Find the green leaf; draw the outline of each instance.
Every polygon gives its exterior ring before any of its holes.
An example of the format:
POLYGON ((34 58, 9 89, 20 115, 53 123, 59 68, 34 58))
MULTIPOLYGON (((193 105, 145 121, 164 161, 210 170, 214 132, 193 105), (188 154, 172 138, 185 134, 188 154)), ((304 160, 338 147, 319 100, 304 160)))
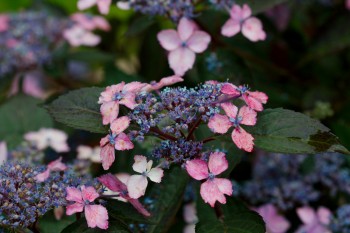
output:
POLYGON ((61 233, 103 233, 101 232, 109 233, 130 233, 131 231, 125 225, 120 222, 116 220, 110 220, 109 222, 109 226, 107 230, 103 230, 98 228, 88 228, 86 220, 87 219, 83 218, 73 223, 64 229, 61 233))
POLYGON ((85 130, 96 133, 101 133, 106 134, 109 130, 104 126, 102 124, 102 117, 100 113, 100 106, 97 102, 100 94, 104 89, 102 88, 93 87, 89 88, 84 88, 77 90, 71 91, 66 94, 59 97, 51 103, 45 106, 45 107, 53 118, 57 121, 64 124, 74 128, 79 129, 85 130))
POLYGON ((0 138, 8 143, 8 147, 12 148, 20 143, 23 139, 23 134, 30 131, 36 131, 44 127, 49 128, 53 126, 52 120, 45 110, 37 106, 41 103, 41 100, 29 96, 23 95, 18 95, 8 100, 7 102, 0 106, 0 120, 1 124, 0 131, 0 138))
POLYGON ((126 222, 139 223, 145 223, 152 224, 152 222, 147 218, 146 218, 138 212, 137 212, 135 208, 133 207, 128 203, 124 203, 119 201, 113 200, 108 200, 108 205, 106 205, 110 216, 123 222, 126 221, 126 222))
POLYGON ((48 212, 50 213, 45 214, 45 215, 43 218, 39 219, 39 224, 40 232, 45 233, 59 233, 66 227, 71 224, 75 221, 75 216, 63 216, 63 218, 59 220, 56 219, 52 211, 48 212))
POLYGON ((277 109, 268 109, 259 114, 257 124, 253 127, 247 130, 252 133, 255 139, 254 142, 257 147, 272 152, 296 154, 300 153, 313 154, 323 152, 337 152, 346 154, 350 153, 345 147, 341 145, 337 137, 329 131, 331 130, 318 121, 300 113, 289 110, 279 108, 277 109))
POLYGON ((214 210, 210 207, 207 207, 206 212, 211 212, 211 215, 206 214, 204 218, 202 213, 201 215, 200 207, 203 211, 203 202, 198 205, 198 212, 199 222, 196 226, 196 233, 212 233, 216 232, 229 233, 233 232, 236 233, 265 233, 265 224, 261 216, 255 212, 250 210, 240 201, 236 199, 232 198, 228 198, 226 205, 220 205, 221 210, 223 214, 223 217, 219 219, 213 214, 214 210))
POLYGON ((235 2, 240 5, 244 4, 248 4, 251 8, 254 14, 255 14, 266 11, 267 10, 275 6, 288 1, 289 0, 236 0, 235 2))
POLYGON ((133 21, 129 27, 128 30, 125 35, 129 37, 132 36, 136 36, 144 31, 150 27, 156 22, 154 18, 155 17, 145 16, 140 16, 133 21))
POLYGON ((149 225, 147 233, 156 233, 167 232, 172 222, 171 221, 174 217, 179 209, 188 180, 188 176, 186 172, 182 169, 178 167, 174 167, 166 172, 165 176, 160 184, 155 184, 152 188, 149 196, 155 199, 155 203, 154 210, 152 210, 152 214, 151 221, 155 223, 155 225, 149 225))

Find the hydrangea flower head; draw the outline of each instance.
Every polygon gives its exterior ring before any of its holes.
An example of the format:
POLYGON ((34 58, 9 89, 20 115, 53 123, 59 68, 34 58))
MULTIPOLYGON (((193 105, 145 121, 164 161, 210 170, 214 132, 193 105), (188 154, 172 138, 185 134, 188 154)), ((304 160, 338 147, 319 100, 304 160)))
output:
POLYGON ((178 25, 177 31, 172 29, 164 30, 158 33, 157 37, 162 47, 168 51, 169 51, 168 59, 170 67, 172 68, 176 75, 183 76, 185 73, 187 71, 193 67, 195 60, 195 54, 204 52, 207 48, 211 40, 209 34, 203 31, 197 29, 197 25, 193 22, 186 18, 182 18, 178 25))
POLYGON ((297 209, 297 214, 301 220, 301 221, 305 224, 297 230, 297 233, 329 233, 331 232, 327 229, 327 225, 329 225, 331 220, 331 214, 330 210, 324 207, 319 207, 317 211, 317 212, 309 206, 305 206, 297 209))
POLYGON ((144 195, 147 187, 148 185, 148 178, 152 181, 158 183, 160 183, 163 176, 163 170, 160 168, 152 168, 153 162, 152 160, 151 160, 147 162, 147 158, 144 156, 140 155, 136 155, 134 158, 135 163, 133 165, 133 170, 141 174, 139 175, 134 175, 130 176, 129 181, 128 179, 127 187, 129 194, 130 197, 136 199, 144 195))
POLYGON ((265 223, 266 223, 267 233, 285 233, 290 228, 290 224, 287 219, 286 219, 282 216, 278 214, 278 210, 277 209, 274 205, 270 204, 267 204, 255 209, 263 218, 265 223))
POLYGON ((250 40, 254 42, 261 40, 266 40, 266 34, 263 29, 261 21, 255 17, 251 17, 252 12, 249 6, 245 4, 241 7, 235 4, 232 7, 230 11, 230 18, 223 26, 221 30, 221 34, 227 37, 231 37, 235 35, 241 31, 244 36, 250 40))
POLYGON ((251 134, 247 133, 241 126, 240 128, 240 124, 252 126, 256 124, 256 120, 257 114, 254 110, 246 106, 241 107, 238 113, 237 107, 231 103, 226 103, 222 103, 221 106, 225 111, 226 115, 216 114, 209 120, 208 126, 212 131, 216 133, 224 134, 230 129, 228 128, 234 127, 231 136, 233 141, 237 146, 239 148, 249 152, 253 150, 254 143, 253 142, 254 139, 251 134))
POLYGON ((66 215, 70 215, 84 211, 85 217, 87 221, 89 227, 92 228, 98 227, 102 229, 108 229, 108 213, 106 208, 101 205, 97 205, 93 203, 99 196, 99 195, 93 186, 88 186, 86 187, 82 185, 80 189, 73 187, 66 187, 67 194, 66 199, 69 201, 75 202, 67 206, 66 211, 66 215))
POLYGON ((46 170, 43 172, 36 175, 35 179, 39 182, 43 182, 49 178, 50 172, 55 171, 63 171, 67 169, 67 167, 64 163, 60 162, 62 161, 62 157, 59 158, 49 163, 46 170))
POLYGON ((210 204, 211 207, 214 207, 216 201, 217 201, 225 205, 226 201, 225 194, 231 196, 233 192, 232 185, 231 181, 227 179, 221 178, 216 178, 216 176, 228 169, 228 163, 225 157, 225 154, 221 152, 214 152, 210 154, 208 163, 200 159, 196 159, 192 160, 186 162, 186 169, 189 175, 193 178, 197 180, 202 180, 207 179, 203 184, 202 182, 200 189, 200 193, 202 197, 205 202, 210 204))
POLYGON ((89 8, 95 5, 97 5, 98 8, 100 13, 103 14, 108 14, 109 10, 112 0, 79 0, 78 3, 78 9, 80 10, 84 10, 89 8))
POLYGON ((47 148, 47 147, 51 147, 53 149, 57 152, 68 152, 69 148, 67 142, 67 134, 64 132, 56 129, 44 128, 43 128, 39 130, 40 131, 26 133, 24 136, 25 139, 30 142, 40 150, 43 150, 47 148))

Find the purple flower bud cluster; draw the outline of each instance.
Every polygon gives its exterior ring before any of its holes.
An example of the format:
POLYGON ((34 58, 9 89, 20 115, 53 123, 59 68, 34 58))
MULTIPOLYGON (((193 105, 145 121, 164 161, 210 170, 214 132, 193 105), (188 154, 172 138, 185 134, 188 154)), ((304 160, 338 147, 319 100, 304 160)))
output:
POLYGON ((334 233, 350 233, 350 205, 343 205, 336 211, 336 215, 332 217, 331 222, 329 226, 329 229, 334 233))
POLYGON ((285 210, 293 208, 300 205, 307 205, 311 202, 319 200, 324 195, 334 195, 340 192, 344 192, 349 193, 350 181, 350 175, 349 170, 345 167, 346 161, 343 155, 334 153, 335 154, 316 154, 313 159, 311 171, 303 172, 303 167, 307 161, 308 155, 263 154, 259 155, 253 169, 253 175, 251 180, 242 185, 241 195, 248 199, 253 204, 260 204, 271 203, 277 205, 280 209, 285 210))
POLYGON ((8 19, 8 28, 0 33, 0 50, 2 51, 0 54, 0 76, 7 75, 41 66, 50 62, 52 56, 52 52, 55 48, 63 39, 62 32, 69 25, 69 20, 56 18, 40 12, 25 12, 21 13, 6 15, 8 19))
POLYGON ((96 183, 96 181, 87 181, 87 179, 77 177, 70 168, 64 172, 52 172, 49 178, 44 182, 36 182, 35 176, 44 171, 46 167, 40 167, 22 163, 8 162, 0 167, 0 225, 3 225, 7 227, 21 229, 29 227, 36 222, 39 217, 55 207, 66 205, 66 187, 71 186, 78 186, 85 182, 96 183))

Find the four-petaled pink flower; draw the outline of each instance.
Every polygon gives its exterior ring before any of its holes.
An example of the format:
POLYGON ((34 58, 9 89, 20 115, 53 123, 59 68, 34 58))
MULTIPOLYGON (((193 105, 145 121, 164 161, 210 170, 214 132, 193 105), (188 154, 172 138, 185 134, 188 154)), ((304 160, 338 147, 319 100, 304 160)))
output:
POLYGON ((268 99, 268 97, 265 93, 256 91, 252 92, 253 91, 249 91, 249 88, 245 86, 240 86, 238 87, 234 85, 229 83, 226 83, 222 86, 221 91, 222 93, 227 95, 231 97, 234 97, 243 99, 247 105, 251 108, 256 111, 262 111, 263 109, 263 105, 261 104, 266 104, 268 99))
POLYGON ((75 202, 76 203, 66 206, 66 214, 71 215, 80 212, 84 212, 87 223, 90 228, 98 227, 102 229, 108 229, 108 213, 106 208, 100 205, 93 204, 94 200, 98 198, 99 195, 94 188, 90 186, 86 187, 81 185, 81 191, 77 188, 73 187, 67 187, 66 189, 67 193, 66 200, 75 202))
POLYGON ((107 87, 105 91, 101 93, 98 103, 101 104, 100 110, 103 117, 103 125, 111 124, 118 117, 119 113, 119 104, 124 105, 130 109, 134 109, 136 105, 135 99, 136 95, 141 89, 145 84, 138 82, 133 82, 126 84, 122 81, 120 84, 114 85, 107 87))
POLYGON ((205 202, 210 204, 211 207, 214 207, 216 201, 217 201, 225 205, 226 201, 224 194, 231 196, 233 191, 231 181, 227 179, 221 178, 216 178, 216 176, 228 169, 228 163, 225 157, 225 154, 221 152, 215 152, 210 155, 208 164, 204 161, 200 159, 196 159, 192 160, 186 162, 186 169, 189 175, 196 180, 200 180, 207 179, 203 184, 202 182, 200 189, 200 193, 202 197, 205 202))
POLYGON ((67 167, 64 163, 60 162, 62 161, 62 157, 57 158, 59 159, 53 161, 48 164, 47 168, 44 172, 40 173, 39 174, 35 176, 36 181, 40 182, 44 182, 49 177, 50 173, 50 172, 55 171, 63 171, 67 169, 67 167))
POLYGON ((127 116, 123 116, 113 121, 110 127, 111 132, 106 137, 102 138, 100 142, 101 150, 100 154, 103 168, 106 170, 108 170, 110 166, 111 166, 115 159, 115 149, 120 151, 125 150, 129 150, 134 148, 133 144, 129 138, 123 131, 128 128, 129 124, 130 124, 130 120, 127 116))
POLYGON ((103 14, 108 14, 109 10, 112 0, 79 0, 78 3, 78 9, 80 10, 84 10, 89 8, 95 5, 97 5, 100 13, 103 14))
POLYGON ((84 46, 94 46, 100 43, 101 40, 99 36, 96 35, 82 27, 78 25, 75 25, 70 28, 64 30, 63 35, 70 45, 76 47, 83 45, 84 46))
POLYGON ((133 170, 139 173, 141 173, 141 175, 131 175, 127 183, 127 187, 129 194, 130 197, 136 199, 144 195, 148 184, 148 178, 152 181, 158 183, 160 183, 163 176, 163 170, 160 168, 152 168, 153 162, 152 160, 151 160, 147 162, 147 160, 145 156, 140 155, 136 155, 134 158, 135 163, 133 165, 133 170))
POLYGON ((198 30, 195 23, 186 18, 182 18, 179 23, 177 31, 172 29, 164 30, 158 33, 157 37, 162 47, 168 51, 169 51, 168 59, 170 67, 172 68, 176 75, 183 76, 185 72, 192 68, 195 61, 195 53, 201 53, 206 50, 211 40, 209 34, 203 31, 198 30))
POLYGON ((171 76, 162 78, 159 82, 152 81, 150 84, 148 84, 141 89, 141 92, 147 92, 156 91, 166 86, 169 86, 177 83, 180 82, 184 81, 182 77, 175 75, 171 76))
POLYGON ((324 207, 319 207, 317 211, 317 212, 313 209, 310 207, 306 206, 297 209, 297 214, 301 220, 304 224, 304 225, 299 228, 296 232, 297 233, 332 233, 327 229, 327 225, 329 225, 331 218, 331 214, 330 210, 324 207))
POLYGON ((231 103, 222 103, 221 106, 225 111, 226 115, 216 114, 209 120, 208 126, 213 132, 223 134, 227 133, 230 127, 234 127, 233 131, 231 136, 233 141, 237 146, 239 148, 249 152, 253 150, 254 143, 253 142, 254 139, 251 134, 247 133, 241 126, 240 128, 240 124, 252 126, 256 124, 257 113, 253 110, 247 106, 243 106, 238 113, 238 108, 231 103))
POLYGON ((263 29, 261 21, 255 17, 251 17, 252 13, 250 7, 245 3, 242 8, 238 5, 233 5, 230 11, 230 18, 223 26, 221 30, 221 34, 227 37, 231 37, 235 35, 241 31, 244 36, 250 40, 254 42, 261 40, 266 40, 266 34, 263 29))
POLYGON ((99 181, 110 190, 118 193, 120 197, 126 200, 131 204, 132 204, 137 211, 145 216, 150 216, 150 214, 142 205, 138 200, 130 197, 128 191, 126 184, 121 181, 115 176, 111 174, 107 174, 98 178, 99 181))
POLYGON ((24 138, 35 146, 38 148, 36 149, 43 150, 47 148, 47 147, 51 147, 53 149, 57 152, 68 152, 69 148, 67 143, 67 139, 68 137, 66 133, 62 131, 55 129, 45 128, 43 128, 36 132, 29 132, 24 135, 24 138))
POLYGON ((279 215, 277 210, 276 207, 270 204, 267 204, 262 206, 254 210, 256 211, 263 217, 264 221, 266 224, 266 233, 285 233, 290 227, 290 223, 283 216, 279 215))

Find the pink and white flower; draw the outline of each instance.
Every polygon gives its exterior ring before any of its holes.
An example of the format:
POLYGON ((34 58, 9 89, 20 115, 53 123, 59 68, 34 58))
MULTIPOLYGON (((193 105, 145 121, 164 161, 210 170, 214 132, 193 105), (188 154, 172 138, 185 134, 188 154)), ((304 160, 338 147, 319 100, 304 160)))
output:
POLYGON ((107 174, 98 178, 99 181, 110 190, 114 192, 119 193, 120 197, 123 198, 129 202, 137 211, 145 216, 150 216, 150 214, 142 205, 138 200, 130 197, 128 191, 126 184, 124 183, 115 176, 111 174, 107 174))
POLYGON ((309 206, 305 206, 297 209, 297 214, 301 220, 304 224, 304 225, 299 228, 296 233, 331 233, 327 228, 331 220, 331 214, 330 210, 324 207, 318 207, 317 212, 309 206))
POLYGON ((241 124, 246 125, 252 126, 256 124, 257 113, 253 110, 247 106, 243 106, 238 113, 238 108, 231 103, 226 103, 222 103, 221 106, 225 111, 226 115, 216 114, 212 117, 211 117, 209 121, 208 126, 213 132, 221 134, 225 134, 231 127, 235 127, 234 128, 231 135, 233 141, 237 146, 237 147, 246 151, 250 153, 253 149, 254 144, 252 135, 248 133, 240 126, 241 124))
POLYGON ((84 211, 85 217, 87 221, 88 227, 93 228, 98 227, 102 229, 108 229, 108 213, 106 208, 101 205, 97 205, 93 203, 99 196, 95 188, 90 186, 86 187, 82 185, 80 189, 73 187, 66 187, 67 194, 66 199, 76 203, 66 206, 66 215, 70 215, 84 211))
POLYGON ((35 176, 36 181, 40 182, 44 182, 45 180, 49 178, 50 172, 55 171, 64 171, 68 168, 67 167, 63 162, 62 164, 62 157, 59 158, 49 163, 46 170, 44 172, 40 173, 39 174, 35 176))
POLYGON ((63 35, 70 45, 76 47, 83 45, 84 46, 94 46, 100 43, 101 40, 99 36, 96 35, 82 27, 78 25, 75 25, 70 28, 64 30, 63 35))
POLYGON ((136 199, 144 195, 147 187, 148 185, 148 178, 152 181, 158 183, 160 183, 163 176, 163 170, 160 168, 152 168, 153 162, 152 160, 151 160, 147 162, 147 158, 144 156, 140 155, 136 155, 134 158, 135 163, 133 165, 133 170, 141 174, 142 175, 134 175, 130 176, 129 181, 128 179, 127 187, 129 194, 130 197, 136 199))
POLYGON ((43 150, 47 148, 48 147, 50 147, 57 152, 68 152, 69 148, 67 143, 67 139, 68 137, 66 133, 62 131, 56 129, 44 128, 43 128, 39 130, 40 131, 26 133, 24 136, 25 140, 26 140, 36 146, 38 150, 43 150))
POLYGON ((250 40, 254 42, 261 40, 266 40, 266 34, 263 29, 261 21, 257 18, 251 16, 252 12, 250 8, 247 4, 244 4, 242 8, 238 5, 234 4, 230 11, 230 18, 223 26, 221 30, 221 34, 227 37, 231 37, 235 35, 241 31, 244 36, 250 40))
POLYGON ((290 228, 290 224, 287 219, 283 217, 284 216, 278 214, 277 208, 273 205, 269 204, 266 204, 254 210, 256 211, 262 216, 266 225, 266 233, 285 233, 290 228))
POLYGON ((251 108, 256 111, 262 111, 263 109, 263 104, 267 104, 268 97, 265 93, 256 91, 252 92, 253 91, 249 91, 249 88, 245 86, 240 86, 238 87, 230 83, 225 83, 221 89, 221 92, 231 97, 234 97, 243 99, 247 105, 251 108))
POLYGON ((98 8, 100 13, 103 14, 108 14, 109 10, 112 0, 79 0, 78 3, 78 9, 80 10, 84 10, 90 8, 95 5, 97 5, 98 8))
POLYGON ((216 176, 228 169, 228 163, 225 157, 225 154, 221 152, 215 152, 210 155, 208 164, 204 161, 200 159, 196 159, 192 160, 186 162, 186 169, 189 175, 193 178, 197 180, 202 180, 207 179, 203 184, 202 182, 200 189, 200 193, 202 197, 205 202, 210 204, 211 207, 214 207, 216 201, 217 201, 225 205, 226 201, 225 194, 231 196, 233 192, 232 185, 231 181, 227 179, 221 178, 216 178, 216 176))
POLYGON ((101 104, 100 111, 103 117, 103 125, 111 124, 118 117, 119 113, 119 105, 121 104, 125 106, 130 109, 134 109, 137 105, 135 101, 136 94, 140 92, 140 91, 146 84, 138 82, 133 82, 126 84, 122 81, 120 84, 114 85, 107 87, 105 91, 101 93, 98 103, 101 104))
POLYGON ((157 37, 162 47, 168 51, 169 51, 168 59, 170 67, 172 68, 176 75, 183 76, 185 73, 187 71, 193 67, 195 60, 195 54, 204 52, 207 48, 211 40, 210 35, 203 31, 197 29, 197 25, 193 22, 186 18, 182 18, 179 23, 177 31, 172 29, 164 30, 158 33, 157 37))
POLYGON ((7 160, 8 156, 7 146, 6 142, 2 141, 0 143, 0 165, 4 164, 7 160))
POLYGON ((130 119, 126 116, 123 116, 113 121, 110 128, 111 129, 111 133, 105 137, 101 139, 100 144, 101 148, 100 155, 102 163, 103 169, 108 170, 113 163, 115 159, 115 149, 120 151, 133 149, 134 147, 133 143, 131 141, 128 136, 124 133, 123 132, 128 128, 130 123, 130 119))
POLYGON ((150 84, 148 84, 141 89, 141 92, 148 92, 160 90, 162 88, 166 86, 169 86, 177 83, 180 82, 184 81, 182 77, 175 75, 171 76, 162 78, 159 82, 152 81, 150 84))

